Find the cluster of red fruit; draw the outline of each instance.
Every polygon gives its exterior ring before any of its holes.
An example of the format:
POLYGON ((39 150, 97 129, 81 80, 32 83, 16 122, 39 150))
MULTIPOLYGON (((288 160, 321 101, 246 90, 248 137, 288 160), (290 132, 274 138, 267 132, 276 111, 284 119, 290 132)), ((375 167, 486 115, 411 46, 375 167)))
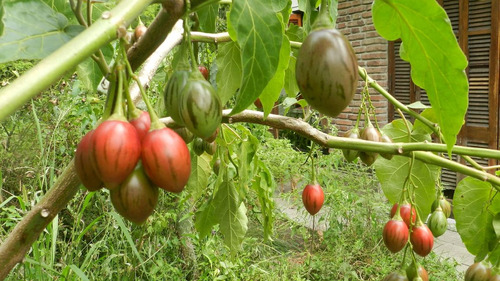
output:
POLYGON ((174 193, 182 192, 190 176, 191 162, 188 147, 180 136, 171 129, 164 127, 150 130, 151 121, 148 112, 143 112, 140 117, 129 122, 123 117, 113 115, 107 120, 101 123, 96 129, 89 132, 83 137, 76 150, 75 163, 77 173, 84 186, 90 191, 95 191, 105 187, 110 190, 111 200, 115 208, 122 216, 135 223, 143 223, 153 211, 158 199, 158 187, 174 193))
MULTIPOLYGON (((428 222, 429 227, 423 223, 420 217, 417 221, 417 213, 415 207, 405 201, 400 204, 397 203, 393 205, 390 215, 391 219, 386 224, 383 230, 383 239, 386 246, 391 252, 396 253, 402 250, 407 244, 409 238, 413 251, 417 254, 423 257, 427 256, 432 250, 434 242, 434 237, 438 237, 446 231, 447 225, 447 219, 451 214, 451 205, 442 195, 432 203, 431 213, 432 212, 428 222)), ((413 278, 421 278, 421 280, 428 280, 426 269, 419 264, 412 264, 407 268, 406 273, 408 279, 397 279, 399 275, 405 278, 401 273, 394 272, 387 276, 384 280, 416 280, 413 278)))

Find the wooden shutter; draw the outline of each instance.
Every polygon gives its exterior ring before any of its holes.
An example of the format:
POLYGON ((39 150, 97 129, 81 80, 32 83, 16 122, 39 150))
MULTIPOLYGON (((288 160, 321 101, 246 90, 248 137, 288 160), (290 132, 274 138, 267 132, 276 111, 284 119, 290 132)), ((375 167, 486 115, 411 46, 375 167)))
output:
MULTIPOLYGON (((454 32, 462 49, 467 56, 469 63, 467 70, 469 85, 469 106, 465 119, 465 123, 458 137, 457 143, 462 145, 498 149, 499 129, 499 119, 498 102, 500 74, 499 67, 499 59, 500 45, 499 41, 500 25, 499 21, 500 11, 500 0, 438 0, 449 16, 454 32)), ((390 42, 389 47, 389 91, 401 101, 406 104, 419 100, 425 104, 429 104, 425 91, 414 85, 408 78, 410 71, 409 64, 401 60, 399 56, 399 42, 390 42)), ((443 169, 442 181, 449 186, 454 187, 461 176, 451 171, 443 169)), ((495 165, 495 161, 489 161, 485 159, 473 159, 483 166, 495 165)), ((389 121, 398 118, 391 105, 389 109, 389 121)), ((455 159, 464 163, 464 159, 455 159)))

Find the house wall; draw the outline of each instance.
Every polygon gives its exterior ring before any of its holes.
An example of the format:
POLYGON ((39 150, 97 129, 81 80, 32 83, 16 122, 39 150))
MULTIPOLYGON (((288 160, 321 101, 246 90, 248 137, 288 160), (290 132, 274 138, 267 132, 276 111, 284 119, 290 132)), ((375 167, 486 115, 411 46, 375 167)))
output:
MULTIPOLYGON (((338 9, 337 27, 350 41, 355 51, 360 66, 366 69, 368 74, 380 84, 383 88, 388 89, 388 42, 378 35, 373 24, 371 14, 371 8, 373 0, 339 0, 338 9)), ((340 133, 346 131, 354 127, 357 117, 358 110, 360 103, 361 92, 364 86, 364 82, 361 79, 358 84, 358 89, 353 101, 347 109, 332 121, 338 128, 340 133)), ((372 89, 370 89, 371 100, 376 109, 377 119, 381 127, 388 122, 388 102, 378 93, 372 89)), ((359 125, 363 126, 363 122, 359 125)))

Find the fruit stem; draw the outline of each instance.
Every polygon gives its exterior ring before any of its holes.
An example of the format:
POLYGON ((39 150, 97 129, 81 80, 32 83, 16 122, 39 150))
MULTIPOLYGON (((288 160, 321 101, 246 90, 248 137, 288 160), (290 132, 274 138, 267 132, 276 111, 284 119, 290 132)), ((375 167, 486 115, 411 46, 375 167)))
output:
POLYGON ((318 17, 312 26, 313 30, 330 28, 334 28, 335 26, 334 21, 333 23, 332 19, 329 14, 329 8, 331 4, 331 0, 321 0, 320 11, 318 17))
POLYGON ((189 53, 191 60, 191 68, 193 72, 198 70, 196 65, 196 61, 191 40, 190 30, 189 21, 189 12, 191 9, 191 4, 190 0, 186 0, 186 13, 183 21, 184 31, 184 36, 187 43, 189 47, 189 53))
POLYGON ((314 149, 315 143, 312 143, 308 158, 311 158, 311 179, 313 183, 313 184, 317 184, 316 175, 314 159, 313 153, 314 149))
POLYGON ((115 74, 115 69, 110 73, 110 77, 108 77, 109 83, 109 87, 106 100, 104 112, 102 117, 102 121, 108 119, 111 114, 112 114, 115 101, 116 93, 116 83, 117 78, 115 74))
MULTIPOLYGON (((133 72, 130 64, 126 58, 125 60, 125 64, 127 71, 130 76, 137 84, 139 88, 142 98, 145 103, 150 116, 151 122, 150 130, 152 131, 155 130, 165 128, 165 125, 161 122, 160 122, 159 118, 151 104, 143 87, 140 80, 133 72)), ((123 51, 126 56, 126 52, 124 48, 123 47, 123 51)))
POLYGON ((123 63, 122 65, 120 61, 117 65, 118 79, 118 86, 116 99, 115 106, 113 111, 113 115, 121 116, 124 117, 123 104, 122 106, 123 100, 123 79, 124 81, 123 72, 123 63))

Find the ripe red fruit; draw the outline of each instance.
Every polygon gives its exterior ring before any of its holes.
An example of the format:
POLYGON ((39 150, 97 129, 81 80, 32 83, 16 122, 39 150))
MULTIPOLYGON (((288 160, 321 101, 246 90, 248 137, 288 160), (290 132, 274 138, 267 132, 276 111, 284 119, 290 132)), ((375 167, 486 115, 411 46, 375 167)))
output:
POLYGON ((95 171, 94 165, 92 161, 91 147, 92 137, 94 130, 91 130, 83 137, 77 147, 75 157, 75 166, 76 172, 80 180, 85 187, 90 191, 96 191, 102 188, 103 184, 101 180, 95 171))
POLYGON ((409 232, 408 228, 400 217, 396 217, 388 221, 385 226, 383 230, 383 238, 384 242, 387 247, 391 252, 396 253, 403 249, 406 244, 408 240, 409 232))
MULTIPOLYGON (((410 225, 410 204, 403 202, 401 205, 400 210, 400 214, 403 220, 409 229, 410 225)), ((390 218, 394 217, 395 214, 399 203, 395 203, 392 208, 390 218)), ((416 219, 416 211, 415 207, 412 207, 412 212, 411 218, 412 216, 412 222, 415 223, 416 219)))
POLYGON ((198 65, 198 68, 201 73, 206 80, 210 79, 209 78, 209 73, 208 69, 204 66, 200 65, 199 67, 198 65))
POLYGON ((303 203, 307 211, 312 215, 314 215, 321 209, 324 202, 324 193, 320 185, 318 184, 307 184, 302 193, 302 197, 303 203))
POLYGON ((414 252, 423 257, 427 256, 429 254, 433 247, 434 238, 432 233, 428 227, 420 221, 419 221, 415 227, 414 226, 410 235, 410 241, 413 246, 414 252))
POLYGON ((183 190, 190 176, 191 166, 190 154, 187 146, 183 139, 176 133, 172 130, 168 128, 163 128, 158 130, 150 131, 144 138, 142 144, 142 162, 146 173, 152 181, 157 186, 171 192, 177 193, 183 190))
POLYGON ((141 115, 137 118, 129 121, 136 129, 140 140, 142 141, 142 140, 149 130, 151 125, 151 121, 149 113, 145 111, 142 111, 141 115))
POLYGON ((478 262, 473 264, 467 269, 467 270, 465 274, 465 281, 489 281, 489 280, 491 276, 491 269, 483 263, 482 262, 478 262))
POLYGON ((99 125, 95 130, 92 137, 92 157, 97 175, 101 178, 107 188, 112 189, 118 187, 134 169, 141 155, 141 146, 137 130, 128 122, 117 120, 107 120, 99 125))
POLYGON ((111 190, 110 195, 111 201, 117 212, 128 220, 138 224, 144 223, 153 212, 158 200, 158 194, 159 196, 158 188, 151 183, 144 172, 142 165, 138 164, 136 168, 118 188, 111 190))

